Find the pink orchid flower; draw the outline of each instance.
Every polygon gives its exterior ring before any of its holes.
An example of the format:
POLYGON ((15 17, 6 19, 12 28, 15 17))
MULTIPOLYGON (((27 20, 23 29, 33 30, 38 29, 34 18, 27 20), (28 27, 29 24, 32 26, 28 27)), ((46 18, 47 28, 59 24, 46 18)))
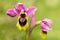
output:
POLYGON ((42 20, 41 23, 41 27, 42 31, 46 31, 46 32, 53 29, 51 28, 52 20, 46 18, 42 20))
POLYGON ((20 3, 19 3, 15 5, 13 9, 8 9, 6 13, 7 13, 7 15, 14 17, 15 17, 15 16, 20 14, 21 10, 25 10, 24 11, 26 14, 28 16, 36 11, 37 8, 34 6, 32 6, 28 8, 26 8, 24 4, 20 3))

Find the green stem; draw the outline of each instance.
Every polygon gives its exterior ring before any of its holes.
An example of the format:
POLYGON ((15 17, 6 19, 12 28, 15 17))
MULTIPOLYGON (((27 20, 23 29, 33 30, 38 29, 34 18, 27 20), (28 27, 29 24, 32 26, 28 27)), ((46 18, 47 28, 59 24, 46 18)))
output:
MULTIPOLYGON (((29 27, 27 31, 26 32, 26 40, 30 40, 30 36, 32 32, 32 30, 36 27, 29 27)), ((35 25, 33 26, 35 26, 39 25, 41 21, 37 21, 35 25)))
POLYGON ((28 30, 26 30, 26 40, 29 40, 29 37, 27 33, 28 33, 28 30))
POLYGON ((41 21, 37 21, 36 24, 36 25, 40 24, 41 21))

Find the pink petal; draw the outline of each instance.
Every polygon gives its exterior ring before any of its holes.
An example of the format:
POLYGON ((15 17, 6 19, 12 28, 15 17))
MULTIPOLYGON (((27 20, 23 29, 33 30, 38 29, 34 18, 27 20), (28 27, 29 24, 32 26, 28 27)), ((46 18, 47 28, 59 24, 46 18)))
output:
POLYGON ((15 4, 15 9, 17 10, 18 14, 19 14, 21 10, 27 11, 25 10, 27 10, 24 4, 20 3, 19 2, 16 6, 15 4))
POLYGON ((45 21, 49 24, 52 24, 52 20, 47 18, 46 18, 43 20, 41 21, 45 21))
POLYGON ((8 9, 6 13, 8 13, 6 14, 12 17, 16 16, 16 14, 13 9, 8 9))
POLYGON ((41 22, 41 27, 43 31, 47 31, 52 30, 51 23, 52 25, 52 21, 51 20, 46 18, 47 19, 43 19, 41 22), (45 22, 46 22, 46 23, 45 24, 45 22))
POLYGON ((36 14, 32 15, 30 22, 30 27, 34 27, 36 23, 36 19, 35 15, 36 14))
POLYGON ((34 6, 30 7, 29 7, 27 11, 27 15, 29 15, 36 12, 37 8, 34 6))
POLYGON ((29 38, 30 36, 32 31, 36 24, 36 20, 35 15, 36 14, 32 15, 30 22, 29 28, 27 34, 29 38))
POLYGON ((41 27, 43 31, 47 31, 52 30, 51 26, 48 26, 43 23, 41 23, 41 27))
POLYGON ((13 9, 16 14, 19 15, 19 13, 22 11, 17 9, 13 8, 15 9, 13 9))

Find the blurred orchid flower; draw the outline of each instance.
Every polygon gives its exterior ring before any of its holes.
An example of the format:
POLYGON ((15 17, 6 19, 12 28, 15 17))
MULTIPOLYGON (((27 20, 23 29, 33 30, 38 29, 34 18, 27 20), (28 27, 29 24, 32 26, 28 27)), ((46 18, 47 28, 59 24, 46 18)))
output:
POLYGON ((19 30, 23 30, 26 31, 26 29, 27 29, 29 25, 28 22, 28 18, 25 13, 24 10, 21 10, 21 12, 18 18, 18 21, 16 26, 17 26, 19 30))
POLYGON ((20 14, 21 10, 25 10, 24 11, 26 14, 28 16, 34 12, 36 11, 36 7, 34 6, 32 6, 28 8, 26 8, 24 4, 20 3, 19 3, 15 5, 13 9, 8 9, 6 13, 7 13, 7 15, 14 17, 15 17, 15 16, 20 14))
POLYGON ((41 21, 41 25, 42 33, 41 31, 40 35, 44 40, 46 38, 47 34, 48 31, 51 30, 52 30, 51 23, 52 25, 52 20, 46 18, 41 21))
POLYGON ((7 14, 12 17, 16 17, 14 16, 19 15, 18 20, 20 21, 17 22, 17 26, 19 29, 20 30, 26 30, 28 27, 29 26, 28 21, 28 16, 31 14, 36 12, 37 8, 34 6, 30 6, 32 7, 26 8, 26 6, 24 4, 20 3, 19 3, 15 5, 13 9, 9 9, 7 10, 7 14))

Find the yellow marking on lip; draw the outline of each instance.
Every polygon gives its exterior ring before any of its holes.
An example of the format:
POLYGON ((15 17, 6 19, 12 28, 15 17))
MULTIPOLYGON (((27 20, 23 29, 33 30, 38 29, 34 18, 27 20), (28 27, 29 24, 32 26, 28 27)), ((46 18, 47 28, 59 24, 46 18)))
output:
POLYGON ((19 26, 19 21, 16 25, 19 30, 24 30, 25 31, 28 27, 28 22, 23 28, 20 24, 19 26))
POLYGON ((45 39, 47 36, 48 35, 42 32, 40 32, 40 37, 43 39, 45 39))
MULTIPOLYGON (((26 17, 27 21, 26 25, 22 27, 19 23, 19 20, 16 25, 19 30, 24 30, 25 31, 29 26, 28 21, 28 17, 26 17)), ((18 19, 18 21, 20 17, 19 15, 18 19)))

